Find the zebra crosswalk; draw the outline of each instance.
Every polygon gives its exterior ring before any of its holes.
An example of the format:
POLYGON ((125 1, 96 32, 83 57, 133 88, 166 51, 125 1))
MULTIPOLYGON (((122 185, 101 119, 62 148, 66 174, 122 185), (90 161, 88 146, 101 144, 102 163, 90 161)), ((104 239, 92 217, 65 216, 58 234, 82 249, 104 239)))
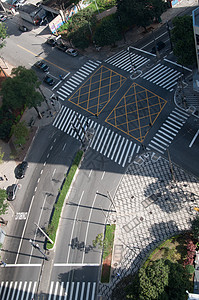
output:
POLYGON ((137 54, 135 54, 126 50, 123 50, 105 60, 105 62, 131 73, 133 72, 132 67, 133 66, 135 70, 140 68, 150 60, 150 59, 147 58, 137 54))
POLYGON ((128 163, 130 163, 133 157, 140 152, 140 146, 128 139, 124 137, 112 130, 106 127, 99 124, 92 119, 90 119, 64 106, 62 106, 60 110, 53 123, 53 127, 54 126, 62 131, 79 140, 83 140, 85 135, 85 131, 89 128, 93 128, 95 133, 90 144, 90 147, 123 167, 128 163))
MULTIPOLYGON (((140 77, 171 92, 173 91, 175 86, 177 86, 178 80, 183 76, 182 72, 176 70, 161 63, 156 64, 147 71, 143 73, 140 77)), ((126 50, 123 50, 105 60, 105 62, 131 73, 133 72, 132 67, 133 66, 135 70, 139 69, 151 60, 149 58, 126 50)))
POLYGON ((30 300, 35 299, 34 297, 36 294, 37 282, 35 281, 36 282, 29 281, 31 282, 24 281, 26 282, 20 281, 15 281, 17 282, 9 281, 11 282, 5 281, 7 282, 1 282, 0 289, 0 299, 3 300, 30 300))
POLYGON ((189 116, 190 115, 178 108, 175 108, 169 115, 168 117, 163 124, 159 129, 148 145, 147 150, 152 150, 157 151, 162 154, 165 152, 172 142, 181 128, 182 128, 189 116))
POLYGON ((174 90, 174 86, 176 86, 180 77, 184 76, 183 75, 182 73, 172 68, 166 66, 160 63, 159 63, 153 67, 149 70, 140 76, 142 77, 142 78, 151 82, 171 92, 174 90))
POLYGON ((89 60, 89 61, 85 63, 82 67, 61 86, 57 92, 59 99, 63 101, 69 97, 75 90, 87 77, 91 75, 91 73, 102 63, 99 61, 93 61, 89 60))
POLYGON ((1 282, 0 289, 0 299, 3 300, 43 300, 43 299, 50 300, 62 300, 60 299, 67 300, 95 300, 96 298, 97 286, 97 282, 54 282, 52 281, 49 288, 49 293, 41 295, 37 293, 38 282, 34 282, 20 281, 13 282, 13 281, 10 282, 1 282))
POLYGON ((51 282, 48 300, 60 299, 69 300, 95 300, 96 296, 96 286, 97 288, 96 282, 65 282, 67 283, 61 282, 51 282), (62 298, 60 297, 64 297, 65 298, 62 298), (59 297, 59 298, 55 298, 58 297, 59 297))

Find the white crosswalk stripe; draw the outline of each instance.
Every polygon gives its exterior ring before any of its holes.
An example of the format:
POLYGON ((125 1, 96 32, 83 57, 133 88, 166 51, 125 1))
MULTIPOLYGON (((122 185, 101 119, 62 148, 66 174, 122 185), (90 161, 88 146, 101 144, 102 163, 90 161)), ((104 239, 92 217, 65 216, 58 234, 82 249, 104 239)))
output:
POLYGON ((20 281, 12 282, 14 281, 9 282, 8 281, 4 282, 1 282, 0 291, 0 299, 3 300, 31 300, 34 298, 35 300, 34 295, 36 298, 36 292, 37 282, 34 282, 30 281, 30 282, 24 281, 20 281))
POLYGON ((158 151, 159 153, 164 154, 164 153, 172 142, 181 128, 182 128, 189 116, 187 113, 177 108, 175 108, 169 115, 168 117, 160 128, 152 139, 148 145, 147 149, 154 150, 158 151))
POLYGON ((178 79, 184 75, 182 73, 177 71, 174 69, 161 64, 162 63, 159 63, 146 72, 141 75, 142 78, 151 82, 171 92, 173 91, 175 86, 177 86, 178 79))
POLYGON ((118 133, 106 127, 99 124, 93 120, 86 117, 66 107, 62 106, 60 110, 52 125, 64 132, 78 140, 83 140, 85 135, 84 131, 88 128, 94 128, 95 133, 91 142, 89 146, 93 149, 115 162, 123 167, 125 167, 127 163, 129 163, 128 157, 132 157, 139 153, 140 146, 131 142, 128 138, 124 137, 118 133), (78 129, 78 134, 76 133, 78 129))
MULTIPOLYGON (((52 281, 50 285, 49 291, 47 294, 45 299, 52 300, 62 300, 60 299, 69 300, 95 300, 97 289, 96 291, 97 286, 96 282, 54 282, 52 281)), ((0 300, 21 300, 44 299, 42 295, 37 294, 36 289, 37 291, 37 282, 18 281, 14 282, 13 281, 9 282, 1 282, 0 289, 0 300)))
POLYGON ((150 59, 147 58, 140 55, 135 54, 126 50, 123 50, 105 60, 105 62, 124 70, 131 73, 133 72, 132 67, 133 65, 135 70, 140 68, 150 60, 150 59))
POLYGON ((74 75, 65 82, 63 84, 58 90, 57 93, 59 97, 59 99, 63 101, 71 95, 75 90, 87 77, 91 75, 91 73, 102 63, 99 61, 92 61, 90 60, 82 66, 74 75))

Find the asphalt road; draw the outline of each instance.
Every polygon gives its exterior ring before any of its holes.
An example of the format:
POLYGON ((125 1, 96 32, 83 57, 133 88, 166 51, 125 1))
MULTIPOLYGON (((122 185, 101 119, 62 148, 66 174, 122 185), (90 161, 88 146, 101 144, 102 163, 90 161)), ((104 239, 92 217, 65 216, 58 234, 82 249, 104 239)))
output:
MULTIPOLYGON (((59 295, 61 287, 69 297, 80 290, 80 281, 82 295, 91 299, 96 292, 101 254, 101 249, 91 249, 86 254, 84 249, 71 248, 72 240, 76 238, 86 246, 92 245, 92 241, 98 233, 103 233, 105 221, 111 204, 107 196, 107 190, 113 195, 121 176, 125 172, 125 168, 134 156, 142 151, 142 146, 149 147, 155 137, 157 142, 157 134, 166 121, 170 122, 171 115, 178 116, 180 125, 175 121, 166 127, 176 138, 171 139, 169 150, 172 160, 189 171, 198 176, 198 141, 196 136, 198 128, 198 122, 181 112, 176 111, 173 102, 174 89, 168 85, 167 89, 153 81, 153 75, 149 81, 144 75, 133 81, 129 79, 129 72, 117 67, 117 61, 113 59, 113 62, 107 61, 103 63, 103 67, 96 66, 96 70, 109 70, 109 78, 119 78, 121 89, 111 90, 109 101, 100 97, 106 84, 96 88, 95 84, 102 83, 103 71, 97 75, 102 78, 94 82, 90 87, 94 93, 93 98, 102 99, 101 103, 96 102, 91 106, 83 106, 82 102, 76 102, 75 92, 79 90, 79 86, 74 87, 70 94, 70 103, 61 89, 66 82, 61 83, 52 93, 57 93, 63 100, 62 104, 71 110, 60 115, 60 124, 56 123, 51 127, 41 129, 28 156, 29 168, 26 176, 21 182, 21 188, 14 203, 14 209, 23 218, 15 220, 15 225, 12 236, 7 239, 5 247, 6 257, 8 264, 24 263, 29 267, 10 266, 12 273, 6 273, 7 268, 0 273, 1 281, 39 281, 43 260, 42 254, 30 244, 29 239, 35 240, 43 250, 44 239, 36 229, 33 222, 37 222, 43 229, 47 226, 51 211, 61 184, 73 157, 80 144, 77 136, 71 127, 71 122, 81 125, 72 111, 76 111, 81 117, 82 122, 86 123, 87 118, 91 119, 90 124, 95 127, 95 140, 86 154, 68 199, 62 215, 56 246, 52 272, 48 280, 49 285, 47 288, 53 296, 59 295), (111 124, 111 114, 119 117, 127 106, 126 98, 137 97, 147 93, 155 101, 159 101, 157 107, 152 109, 153 103, 149 101, 150 112, 145 117, 145 124, 140 123, 129 131, 129 126, 124 127, 123 119, 119 122, 117 118, 111 124), (125 103, 121 107, 117 106, 121 98, 125 103), (93 117, 95 112, 99 113, 98 119, 93 117), (126 82, 121 82, 121 77, 126 77, 126 82), (108 137, 114 138, 106 141, 106 132, 108 137), (174 125, 175 130, 168 127, 174 125), (135 94, 131 91, 138 89, 135 94), (68 132, 67 121, 70 127, 68 132)), ((57 83, 60 72, 64 75, 74 75, 88 60, 80 55, 74 59, 44 43, 49 34, 45 29, 40 32, 36 29, 30 32, 19 34, 16 24, 16 16, 11 20, 6 21, 9 28, 10 37, 7 41, 6 47, 2 49, 2 56, 13 65, 20 65, 31 66, 39 59, 43 58, 50 66, 50 71, 57 83)), ((169 55, 169 47, 164 27, 155 33, 167 42, 167 46, 162 52, 161 56, 169 55)), ((182 72, 179 67, 164 61, 161 67, 165 70, 172 69, 173 74, 182 72)), ((149 51, 153 45, 149 38, 138 43, 136 47, 149 51)), ((155 56, 152 64, 144 64, 141 68, 143 74, 151 71, 155 64, 155 56)), ((149 59, 150 55, 133 49, 133 54, 142 57, 139 59, 149 59)), ((168 156, 165 139, 169 139, 169 132, 161 143, 163 151, 163 155, 168 156)), ((144 98, 139 98, 141 105, 137 112, 143 109, 144 98)), ((90 75, 88 75, 81 84, 85 87, 90 75)), ((38 77, 42 80, 44 74, 38 71, 38 77)), ((184 74, 188 77, 188 72, 184 74)))

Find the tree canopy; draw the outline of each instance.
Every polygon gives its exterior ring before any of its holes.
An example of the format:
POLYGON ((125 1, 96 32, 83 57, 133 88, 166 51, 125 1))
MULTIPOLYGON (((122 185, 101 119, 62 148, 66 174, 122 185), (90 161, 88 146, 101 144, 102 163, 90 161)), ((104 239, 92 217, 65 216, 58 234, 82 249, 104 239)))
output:
POLYGON ((163 12, 164 12, 166 8, 165 3, 163 0, 138 0, 140 1, 134 0, 117 0, 117 13, 120 15, 122 24, 126 26, 131 26, 135 24, 135 25, 140 26, 146 29, 146 27, 152 23, 155 18, 156 21, 160 21, 160 17, 163 12))
POLYGON ((183 65, 188 66, 194 64, 196 61, 196 55, 194 38, 193 29, 192 17, 187 15, 185 16, 179 17, 175 17, 172 22, 173 24, 173 28, 171 32, 171 37, 173 45, 173 52, 177 58, 177 62, 183 65))
POLYGON ((39 106, 43 100, 43 99, 40 93, 36 90, 39 86, 40 83, 34 70, 27 69, 22 66, 20 66, 14 69, 13 68, 11 75, 14 77, 8 77, 2 84, 1 93, 3 97, 3 104, 10 108, 11 110, 20 109, 25 106, 29 108, 39 106))

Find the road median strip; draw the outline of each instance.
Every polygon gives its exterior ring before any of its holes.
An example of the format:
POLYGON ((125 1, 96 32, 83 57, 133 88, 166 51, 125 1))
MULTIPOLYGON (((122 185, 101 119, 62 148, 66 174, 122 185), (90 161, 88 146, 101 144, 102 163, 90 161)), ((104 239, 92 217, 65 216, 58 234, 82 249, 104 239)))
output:
MULTIPOLYGON (((81 150, 79 151, 78 151, 75 157, 67 175, 65 181, 58 197, 58 199, 54 206, 51 217, 47 232, 50 238, 53 242, 55 242, 57 230, 59 225, 59 222, 64 202, 66 196, 70 188, 71 184, 79 165, 83 155, 83 151, 81 150)), ((45 248, 49 250, 53 248, 54 244, 53 245, 48 241, 45 248)))

